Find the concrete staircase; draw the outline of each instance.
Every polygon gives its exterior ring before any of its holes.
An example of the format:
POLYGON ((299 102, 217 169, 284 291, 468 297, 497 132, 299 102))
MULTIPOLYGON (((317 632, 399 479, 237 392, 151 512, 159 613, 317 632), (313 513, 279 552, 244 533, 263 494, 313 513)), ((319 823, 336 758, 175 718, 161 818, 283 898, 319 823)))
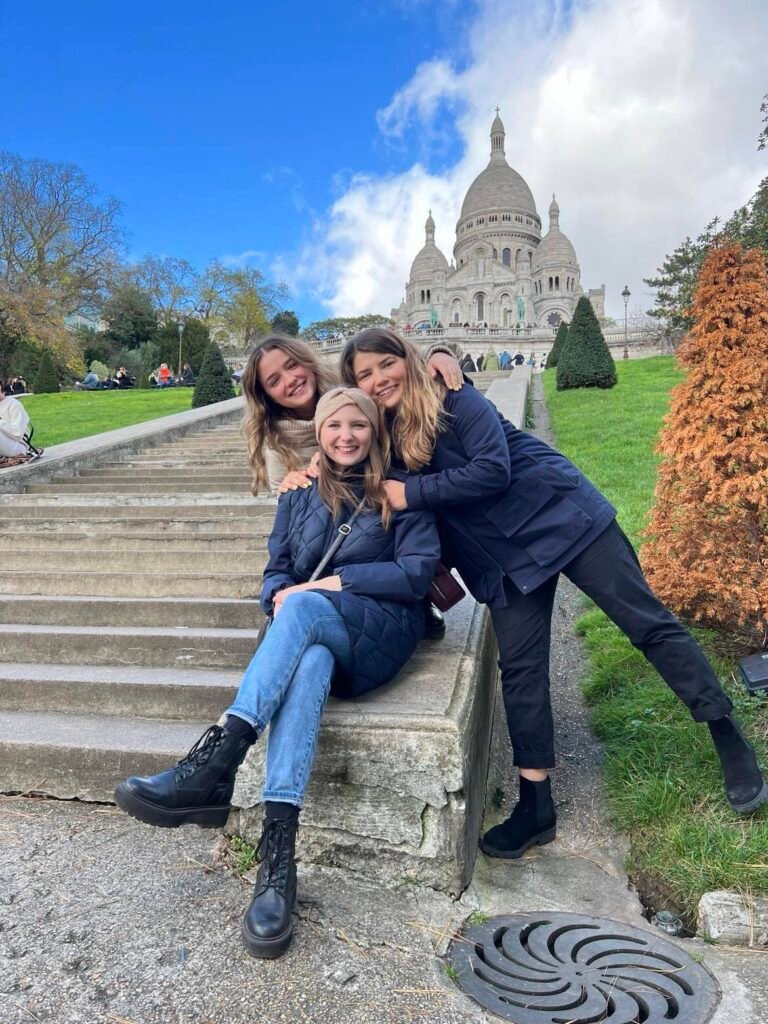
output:
MULTIPOLYGON (((257 602, 275 499, 252 497, 243 439, 232 421, 205 430, 126 453, 111 459, 101 439, 96 466, 80 451, 76 475, 61 475, 40 463, 30 464, 23 493, 0 493, 0 785, 0 792, 32 792, 64 798, 109 802, 116 782, 128 774, 152 773, 172 765, 229 704, 252 653, 262 616, 257 602)), ((424 645, 396 681, 357 702, 330 702, 324 721, 315 769, 302 821, 302 855, 317 861, 359 868, 372 865, 380 876, 411 876, 448 891, 459 891, 471 874, 483 799, 495 671, 486 615, 468 599, 449 615, 449 635, 440 645, 424 645)), ((261 827, 259 805, 265 744, 257 744, 240 773, 231 828, 253 839, 261 827)))

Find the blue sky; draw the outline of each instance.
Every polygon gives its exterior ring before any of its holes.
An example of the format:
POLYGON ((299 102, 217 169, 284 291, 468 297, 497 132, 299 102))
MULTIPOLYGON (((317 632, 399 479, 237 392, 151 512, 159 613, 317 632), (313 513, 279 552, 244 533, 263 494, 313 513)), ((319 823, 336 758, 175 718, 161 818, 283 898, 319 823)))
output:
POLYGON ((749 197, 768 163, 755 149, 768 29, 768 6, 760 0, 734 0, 725 19, 717 0, 471 0, 376 0, 276 3, 261 0, 97 2, 0 2, 1 149, 79 164, 102 191, 122 200, 132 258, 151 253, 186 257, 201 268, 213 257, 249 260, 270 276, 286 278, 302 322, 332 313, 386 312, 399 302, 412 258, 421 245, 427 208, 435 208, 438 243, 449 256, 462 194, 488 159, 488 130, 497 102, 507 125, 507 157, 531 185, 541 215, 557 190, 563 228, 577 247, 585 287, 607 282, 609 311, 622 308, 615 300, 627 280, 639 305, 648 304, 641 281, 682 238, 749 197), (722 73, 712 75, 712 52, 722 73))

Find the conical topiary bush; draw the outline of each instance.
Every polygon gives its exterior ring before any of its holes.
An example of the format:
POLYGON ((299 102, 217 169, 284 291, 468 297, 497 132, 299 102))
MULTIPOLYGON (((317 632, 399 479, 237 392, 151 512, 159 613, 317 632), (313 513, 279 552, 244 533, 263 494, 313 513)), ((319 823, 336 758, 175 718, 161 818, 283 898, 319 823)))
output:
POLYGON ((235 397, 230 371, 225 364, 220 350, 217 345, 213 344, 207 350, 193 393, 192 407, 196 408, 212 404, 235 397))
POLYGON ((593 308, 588 298, 582 296, 578 301, 568 332, 567 339, 558 359, 556 385, 558 390, 595 387, 608 388, 615 386, 617 378, 614 362, 603 335, 593 308))
POLYGON ((556 367, 563 350, 568 334, 568 323, 562 322, 558 328, 553 346, 547 358, 546 365, 546 370, 551 369, 556 367))
POLYGON ((60 391, 60 386, 57 372, 50 354, 47 350, 44 350, 40 360, 38 371, 32 385, 34 394, 57 393, 60 391))

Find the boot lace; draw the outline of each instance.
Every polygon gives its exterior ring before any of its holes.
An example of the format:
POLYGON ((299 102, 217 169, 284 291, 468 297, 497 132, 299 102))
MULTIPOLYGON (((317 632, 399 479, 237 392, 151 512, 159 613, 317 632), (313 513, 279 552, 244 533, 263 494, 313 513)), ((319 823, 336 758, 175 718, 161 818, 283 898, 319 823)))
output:
POLYGON ((195 743, 188 753, 179 761, 175 767, 176 776, 180 779, 184 779, 207 763, 217 746, 221 743, 223 736, 223 730, 218 724, 209 728, 195 743))
POLYGON ((290 861, 291 835, 296 829, 296 823, 288 820, 273 820, 265 819, 263 831, 256 850, 257 859, 261 854, 261 868, 259 876, 260 891, 272 886, 283 891, 287 886, 290 861))

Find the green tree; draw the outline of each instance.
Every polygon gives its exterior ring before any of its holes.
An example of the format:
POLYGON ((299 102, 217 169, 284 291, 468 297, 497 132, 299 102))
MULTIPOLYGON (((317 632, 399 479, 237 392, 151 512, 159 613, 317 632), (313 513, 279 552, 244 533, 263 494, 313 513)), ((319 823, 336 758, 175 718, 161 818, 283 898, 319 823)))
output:
POLYGON ((689 237, 670 254, 666 258, 658 269, 656 276, 644 279, 645 283, 656 291, 653 308, 647 310, 650 316, 666 321, 670 327, 687 329, 693 324, 689 313, 696 288, 699 273, 712 241, 712 235, 709 229, 694 241, 689 237))
POLYGON ((324 340, 340 336, 349 336, 369 327, 381 326, 392 327, 394 322, 388 317, 378 314, 365 314, 355 317, 339 317, 314 322, 308 325, 301 334, 305 340, 324 340))
MULTIPOLYGON (((181 342, 182 363, 189 363, 195 374, 199 373, 211 342, 208 324, 195 318, 189 318, 183 322, 181 342)), ((177 372, 179 368, 179 339, 178 324, 166 324, 158 330, 154 340, 159 350, 158 362, 165 362, 177 372)))
POLYGON ((298 336, 300 326, 298 318, 294 311, 290 310, 283 310, 273 317, 271 323, 271 327, 274 332, 292 336, 298 336))
POLYGON ((761 122, 763 127, 758 137, 758 150, 764 150, 768 144, 768 93, 766 93, 763 98, 760 108, 760 112, 764 114, 761 122))
POLYGON ((568 334, 568 324, 562 321, 558 328, 553 347, 547 358, 546 365, 546 369, 548 370, 556 367, 561 356, 568 334))
POLYGON ((211 343, 204 360, 193 393, 192 404, 193 408, 209 405, 235 397, 235 395, 230 372, 224 363, 221 352, 217 345, 211 343))
POLYGON ((568 332, 567 339, 560 354, 556 370, 556 385, 558 390, 593 387, 610 388, 616 384, 616 372, 614 362, 604 338, 592 305, 585 295, 578 300, 568 332))
POLYGON ((43 350, 37 374, 32 387, 35 394, 59 393, 60 389, 59 378, 50 353, 47 349, 43 350))
POLYGON ((153 338, 157 330, 157 315, 153 307, 150 295, 133 283, 126 281, 116 286, 104 304, 102 311, 103 318, 108 324, 106 335, 109 340, 115 343, 116 348, 134 349, 153 338))

